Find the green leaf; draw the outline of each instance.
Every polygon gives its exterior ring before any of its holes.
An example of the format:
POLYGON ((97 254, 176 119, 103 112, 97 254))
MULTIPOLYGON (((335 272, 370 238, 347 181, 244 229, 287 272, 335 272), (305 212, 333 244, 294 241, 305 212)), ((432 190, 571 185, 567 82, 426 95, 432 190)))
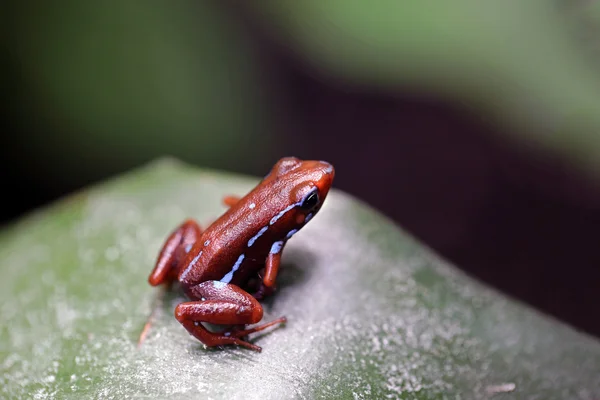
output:
POLYGON ((427 399, 491 397, 493 391, 511 391, 493 398, 589 399, 600 394, 600 343, 503 296, 469 278, 425 248, 384 217, 348 195, 334 190, 316 219, 292 239, 286 248, 278 292, 265 303, 265 322, 285 314, 289 320, 288 325, 251 339, 264 348, 260 354, 242 348, 206 349, 173 318, 173 308, 185 298, 175 290, 156 302, 160 292, 145 282, 165 235, 189 215, 205 225, 225 210, 219 199, 226 194, 244 194, 256 183, 257 179, 195 169, 166 159, 69 198, 4 229, 0 236, 0 398, 28 398, 225 398, 265 399, 300 398, 407 398, 427 399), (136 340, 153 307, 156 317, 145 344, 138 350, 136 340))

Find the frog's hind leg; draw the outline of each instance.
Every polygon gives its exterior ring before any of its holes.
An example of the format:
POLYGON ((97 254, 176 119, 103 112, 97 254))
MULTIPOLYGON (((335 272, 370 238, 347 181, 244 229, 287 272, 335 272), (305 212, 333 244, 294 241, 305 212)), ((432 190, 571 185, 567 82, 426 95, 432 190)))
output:
MULTIPOLYGON (((170 284, 176 277, 183 257, 198 240, 202 232, 200 227, 196 221, 189 219, 181 224, 178 228, 171 233, 165 242, 160 252, 155 266, 148 279, 149 282, 153 287, 164 283, 170 284)), ((151 314, 143 328, 138 340, 138 348, 143 343, 150 329, 154 315, 160 301, 164 295, 166 289, 163 289, 157 296, 153 305, 151 314)))
POLYGON ((185 255, 198 240, 202 232, 198 223, 192 219, 188 219, 182 223, 179 227, 170 234, 159 253, 154 269, 149 276, 148 281, 152 286, 157 286, 164 282, 169 282, 175 280, 179 269, 179 265, 185 255))
POLYGON ((263 318, 263 308, 254 297, 237 286, 217 281, 208 281, 191 288, 191 295, 199 300, 179 304, 174 311, 177 319, 188 331, 192 335, 209 347, 230 344, 236 344, 260 352, 261 348, 242 339, 241 338, 251 333, 260 331, 273 325, 286 323, 285 316, 271 322, 246 330, 235 329, 218 332, 211 332, 202 325, 203 322, 220 325, 244 325, 257 323, 263 318))

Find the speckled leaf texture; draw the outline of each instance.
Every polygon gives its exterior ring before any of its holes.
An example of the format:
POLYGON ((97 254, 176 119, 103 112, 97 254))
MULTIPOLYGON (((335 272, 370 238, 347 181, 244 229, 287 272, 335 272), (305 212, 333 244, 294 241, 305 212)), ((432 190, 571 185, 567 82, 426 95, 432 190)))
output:
POLYGON ((214 399, 382 399, 595 399, 600 397, 600 343, 528 308, 476 282, 414 240, 386 218, 345 193, 332 191, 319 215, 289 242, 284 254, 278 292, 265 302, 265 322, 285 314, 290 319, 286 326, 251 338, 264 349, 260 354, 241 348, 207 349, 189 335, 173 316, 173 308, 185 298, 179 291, 170 291, 160 300, 160 290, 149 286, 146 280, 165 236, 186 217, 194 217, 206 226, 225 210, 220 198, 228 194, 245 194, 258 179, 195 169, 172 160, 162 160, 61 201, 3 229, 0 238, 0 399, 123 399, 127 398, 214 399), (153 307, 157 317, 145 343, 139 350, 135 341, 153 307))

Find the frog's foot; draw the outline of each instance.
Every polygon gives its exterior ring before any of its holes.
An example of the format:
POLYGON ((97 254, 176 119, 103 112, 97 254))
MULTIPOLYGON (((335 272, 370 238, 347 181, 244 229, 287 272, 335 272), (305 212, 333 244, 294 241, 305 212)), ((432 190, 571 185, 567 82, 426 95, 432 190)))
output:
POLYGON ((222 203, 228 207, 232 207, 236 205, 240 200, 241 199, 239 196, 229 195, 230 196, 225 196, 222 201, 224 202, 222 203))
POLYGON ((204 322, 219 325, 234 325, 243 326, 257 323, 263 318, 263 308, 257 300, 237 286, 217 281, 207 281, 193 287, 191 291, 194 297, 201 300, 182 303, 175 308, 175 315, 177 319, 188 331, 192 335, 209 347, 230 344, 240 345, 256 351, 261 351, 260 347, 241 339, 251 333, 260 331, 271 326, 285 322, 285 317, 256 327, 244 330, 235 327, 227 331, 219 332, 210 332, 201 324, 204 322))
POLYGON ((224 333, 229 336, 239 338, 243 338, 248 335, 252 333, 258 332, 275 325, 281 325, 287 323, 287 318, 284 316, 272 321, 252 328, 246 329, 242 329, 243 326, 237 326, 229 332, 224 333))
POLYGON ((253 297, 258 300, 262 300, 267 297, 271 295, 275 292, 276 288, 274 287, 270 287, 265 285, 261 282, 259 286, 257 291, 253 293, 253 297))

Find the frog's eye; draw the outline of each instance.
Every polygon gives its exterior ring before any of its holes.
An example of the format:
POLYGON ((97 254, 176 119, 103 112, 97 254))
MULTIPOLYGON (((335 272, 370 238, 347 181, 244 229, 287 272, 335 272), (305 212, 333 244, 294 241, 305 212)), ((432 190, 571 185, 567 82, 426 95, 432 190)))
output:
POLYGON ((308 211, 314 209, 319 203, 319 198, 318 193, 316 188, 309 193, 307 195, 303 200, 300 207, 303 209, 308 211))

